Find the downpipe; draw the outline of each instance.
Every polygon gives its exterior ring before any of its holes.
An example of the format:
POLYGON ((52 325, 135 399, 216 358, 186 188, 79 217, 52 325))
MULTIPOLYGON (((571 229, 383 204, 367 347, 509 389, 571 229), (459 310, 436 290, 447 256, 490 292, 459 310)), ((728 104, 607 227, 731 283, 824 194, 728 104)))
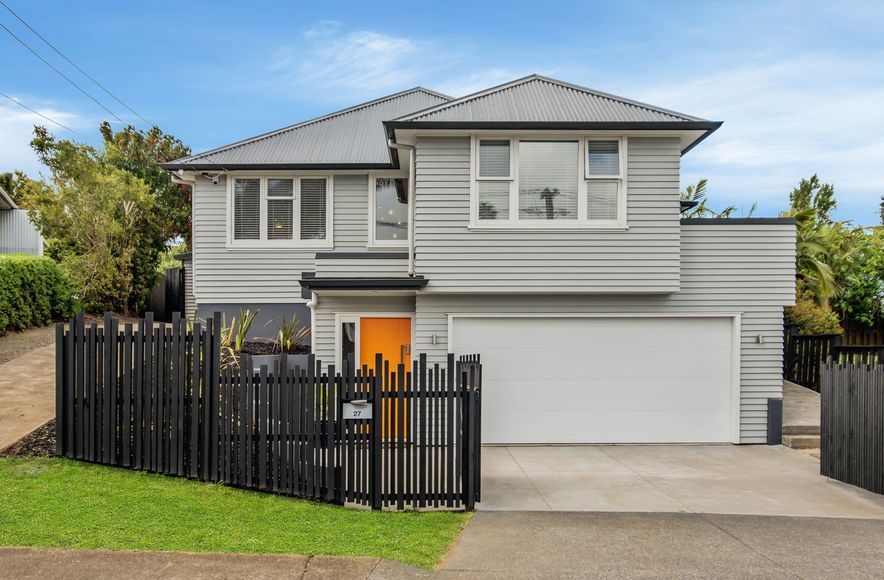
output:
POLYGON ((399 150, 405 150, 409 151, 408 199, 409 207, 408 234, 408 277, 414 277, 415 273, 415 247, 414 234, 415 212, 415 186, 416 164, 416 148, 411 145, 395 143, 392 139, 388 139, 387 143, 389 147, 399 150))

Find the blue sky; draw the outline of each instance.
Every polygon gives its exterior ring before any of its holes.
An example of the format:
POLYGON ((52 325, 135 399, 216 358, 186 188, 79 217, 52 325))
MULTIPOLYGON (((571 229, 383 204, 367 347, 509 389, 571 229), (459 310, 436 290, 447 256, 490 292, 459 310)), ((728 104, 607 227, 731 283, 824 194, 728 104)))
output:
MULTIPOLYGON (((788 190, 814 172, 835 185, 840 205, 835 217, 868 226, 878 223, 878 201, 884 189, 884 2, 658 2, 392 2, 157 2, 4 0, 12 9, 94 77, 144 116, 200 151, 420 84, 457 96, 535 72, 710 119, 725 121, 723 128, 683 158, 682 184, 709 177, 712 206, 760 204, 756 215, 774 215, 787 206, 788 190)), ((97 125, 107 114, 0 30, 0 90, 99 143, 97 125)), ((0 97, 0 171, 18 168, 35 174, 42 169, 27 146, 33 124, 42 120, 0 97)), ((142 122, 67 65, 0 6, 0 21, 127 121, 143 127, 142 122)), ((80 138, 50 125, 56 136, 80 138)))

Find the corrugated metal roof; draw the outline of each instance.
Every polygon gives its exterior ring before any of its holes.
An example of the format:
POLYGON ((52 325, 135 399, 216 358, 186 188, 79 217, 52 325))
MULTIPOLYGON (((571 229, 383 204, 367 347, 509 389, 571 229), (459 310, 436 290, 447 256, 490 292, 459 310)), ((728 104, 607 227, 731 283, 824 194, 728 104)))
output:
POLYGON ((6 210, 17 209, 18 207, 4 189, 0 186, 0 210, 6 210))
POLYGON ((593 123, 706 122, 704 119, 672 111, 538 75, 532 75, 419 111, 399 117, 395 121, 421 122, 562 123, 593 123))
POLYGON ((163 164, 165 168, 228 169, 244 166, 326 166, 390 166, 391 159, 382 122, 450 100, 448 96, 418 87, 321 117, 198 154, 163 164))

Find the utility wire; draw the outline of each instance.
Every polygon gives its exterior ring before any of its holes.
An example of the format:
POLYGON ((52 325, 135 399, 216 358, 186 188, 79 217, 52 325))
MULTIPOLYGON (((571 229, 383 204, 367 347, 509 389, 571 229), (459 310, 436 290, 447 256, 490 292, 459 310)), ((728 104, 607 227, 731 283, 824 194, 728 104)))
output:
POLYGON ((63 73, 45 59, 14 33, 0 21, 0 26, 16 40, 45 64, 85 95, 97 104, 123 125, 128 124, 115 114, 103 104, 63 73))
POLYGON ((88 138, 84 135, 37 111, 25 105, 16 99, 4 93, 0 92, 0 96, 4 97, 23 108, 64 129, 88 140, 88 138))
POLYGON ((96 85, 120 104, 137 116, 149 125, 153 125, 153 123, 140 114, 105 87, 64 54, 15 12, 2 0, 0 0, 0 4, 47 45, 60 56, 96 85))

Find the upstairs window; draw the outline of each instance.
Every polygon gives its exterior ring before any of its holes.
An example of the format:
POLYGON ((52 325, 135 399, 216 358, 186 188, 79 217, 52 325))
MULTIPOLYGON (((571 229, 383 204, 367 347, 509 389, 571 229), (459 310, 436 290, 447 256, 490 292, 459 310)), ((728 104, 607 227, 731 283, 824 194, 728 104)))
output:
POLYGON ((407 178, 373 176, 370 180, 372 187, 371 196, 372 202, 372 213, 370 227, 370 244, 377 246, 403 246, 408 244, 408 224, 409 216, 408 193, 408 182, 407 178))
POLYGON ((488 138, 480 137, 473 140, 473 170, 471 227, 522 227, 529 228, 596 227, 625 228, 625 138, 550 138, 546 139, 488 138))
POLYGON ((518 215, 520 221, 547 220, 561 220, 576 221, 578 217, 578 141, 520 141, 519 146, 519 162, 518 215))
POLYGON ((621 203, 622 185, 624 175, 623 162, 621 151, 621 139, 589 139, 586 143, 586 164, 587 210, 586 219, 592 221, 618 221, 621 203))
POLYGON ((231 193, 229 242, 232 246, 315 247, 328 247, 330 240, 328 235, 330 208, 327 198, 329 177, 232 177, 230 188, 231 193))

